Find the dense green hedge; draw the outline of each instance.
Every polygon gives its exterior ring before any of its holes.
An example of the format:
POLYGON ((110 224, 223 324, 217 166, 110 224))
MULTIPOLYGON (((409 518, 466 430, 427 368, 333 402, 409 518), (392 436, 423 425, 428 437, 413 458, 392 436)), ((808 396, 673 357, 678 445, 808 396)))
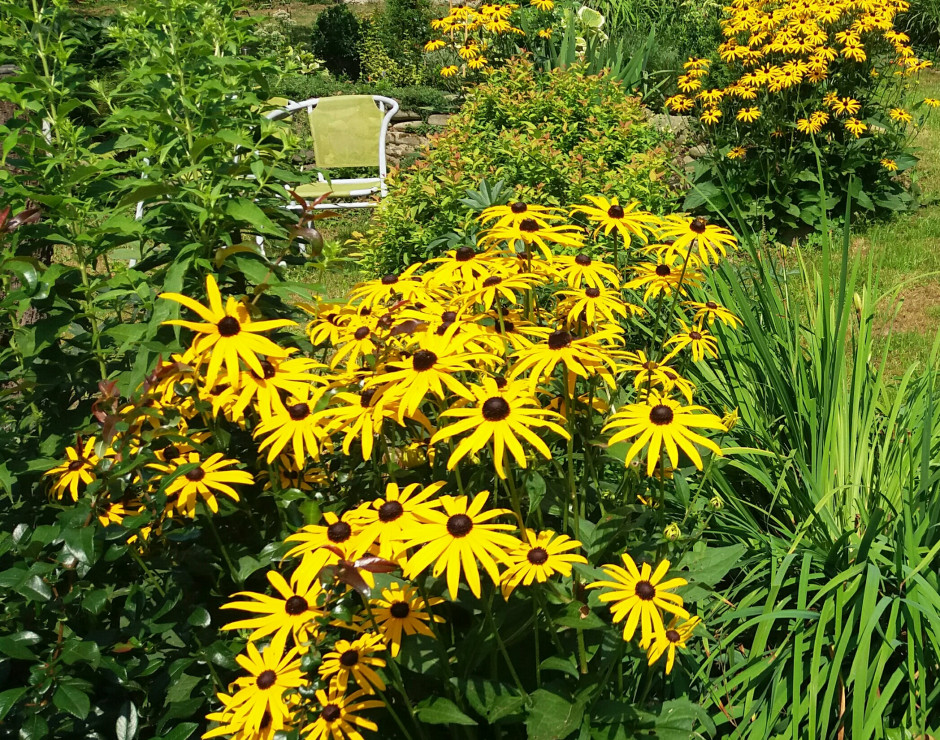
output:
POLYGON ((452 96, 439 89, 427 86, 394 87, 376 83, 360 82, 356 83, 319 76, 292 74, 271 81, 272 94, 295 100, 301 100, 312 97, 359 94, 378 94, 396 99, 404 110, 413 110, 425 115, 435 112, 449 112, 456 109, 457 103, 452 96))

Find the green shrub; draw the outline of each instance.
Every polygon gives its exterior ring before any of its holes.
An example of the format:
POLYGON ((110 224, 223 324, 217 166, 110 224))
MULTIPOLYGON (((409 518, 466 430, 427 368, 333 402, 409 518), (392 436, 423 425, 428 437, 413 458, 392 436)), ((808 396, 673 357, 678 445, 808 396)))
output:
POLYGON ((346 4, 338 4, 330 7, 317 17, 313 29, 312 48, 316 56, 324 61, 330 73, 358 81, 360 74, 359 46, 361 42, 360 22, 346 4))
POLYGON ((452 231, 464 232, 471 228, 475 217, 459 201, 482 180, 508 182, 515 198, 547 205, 580 202, 586 194, 603 194, 639 200, 646 208, 660 213, 675 201, 677 191, 667 167, 672 155, 670 135, 651 127, 637 98, 626 97, 620 84, 603 76, 588 75, 580 66, 554 70, 547 74, 536 73, 530 62, 518 59, 473 90, 464 106, 434 143, 427 155, 406 170, 391 173, 390 194, 380 205, 363 243, 368 270, 393 272, 403 265, 437 254, 442 247, 431 244, 452 231))
POLYGON ((271 93, 275 95, 298 101, 313 97, 324 97, 338 95, 377 94, 393 98, 400 103, 402 110, 418 111, 425 114, 437 112, 449 112, 456 109, 456 102, 454 97, 437 88, 426 86, 409 86, 403 87, 382 83, 361 82, 355 83, 324 76, 289 74, 271 80, 271 93))

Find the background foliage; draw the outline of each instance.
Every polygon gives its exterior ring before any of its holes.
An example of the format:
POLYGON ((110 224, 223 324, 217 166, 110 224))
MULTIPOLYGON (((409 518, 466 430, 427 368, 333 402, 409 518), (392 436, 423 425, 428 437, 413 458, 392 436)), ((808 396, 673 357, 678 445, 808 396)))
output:
POLYGON ((616 195, 622 199, 638 198, 650 211, 661 212, 674 202, 678 191, 667 166, 671 156, 671 137, 649 125, 638 99, 626 96, 617 82, 575 66, 537 74, 530 62, 519 60, 498 71, 471 92, 463 109, 452 119, 424 158, 390 177, 391 197, 381 203, 362 243, 368 269, 385 273, 438 253, 473 230, 474 214, 460 201, 485 178, 492 184, 501 180, 509 185, 500 195, 547 205, 581 201, 586 194, 616 195))

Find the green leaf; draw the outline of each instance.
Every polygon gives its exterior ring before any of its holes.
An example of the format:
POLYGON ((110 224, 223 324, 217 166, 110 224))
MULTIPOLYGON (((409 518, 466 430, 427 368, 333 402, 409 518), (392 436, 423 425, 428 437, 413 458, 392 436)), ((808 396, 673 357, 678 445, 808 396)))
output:
POLYGON ((542 661, 541 666, 541 670, 554 670, 563 672, 575 678, 579 678, 579 672, 576 663, 575 658, 571 656, 564 658, 560 656, 552 656, 542 661))
POLYGON ((431 697, 420 702, 416 707, 416 714, 419 720, 427 724, 441 724, 478 725, 477 721, 466 715, 451 701, 442 697, 431 697))
POLYGON ((96 547, 95 534, 97 528, 89 526, 67 528, 64 532, 64 544, 66 549, 81 562, 90 565, 96 562, 100 554, 100 548, 96 547))
POLYGON ((60 684, 53 697, 53 703, 57 708, 70 714, 83 721, 87 717, 90 710, 90 701, 87 694, 80 689, 72 685, 66 684, 60 684))
POLYGON ((0 652, 9 657, 17 659, 30 660, 35 660, 37 656, 28 647, 40 642, 40 636, 34 632, 28 631, 22 631, 11 635, 0 637, 0 652))
POLYGON ((234 219, 253 226, 256 231, 262 233, 282 235, 284 230, 272 222, 259 206, 245 198, 234 198, 226 202, 225 213, 234 219))
POLYGON ((208 611, 202 607, 196 607, 189 617, 187 622, 190 626, 197 627, 208 627, 211 623, 211 617, 208 611))
POLYGON ((486 680, 478 677, 468 680, 463 692, 472 709, 484 717, 491 724, 522 709, 526 700, 514 689, 508 685, 486 680))
POLYGON ((664 702, 655 724, 655 736, 660 740, 689 740, 697 724, 702 724, 706 729, 709 736, 714 732, 714 726, 704 710, 687 699, 683 698, 664 702))
POLYGON ((62 659, 66 664, 71 665, 77 662, 84 662, 90 664, 93 668, 97 668, 101 659, 100 651, 97 644, 92 641, 85 641, 74 639, 70 639, 65 642, 62 652, 62 659))
POLYGON ((133 702, 127 701, 122 707, 121 713, 116 722, 115 728, 116 740, 135 740, 138 730, 138 714, 136 706, 133 702))
POLYGON ((196 723, 186 722, 188 723, 181 723, 168 733, 157 738, 154 740, 186 740, 197 730, 198 726, 196 723))
POLYGON ((18 688, 9 689, 0 693, 0 723, 4 719, 16 703, 27 691, 27 687, 16 687, 18 688))
POLYGON ((530 695, 531 703, 526 721, 528 740, 562 740, 570 735, 580 726, 584 710, 583 704, 575 704, 556 694, 544 689, 539 689, 530 695))

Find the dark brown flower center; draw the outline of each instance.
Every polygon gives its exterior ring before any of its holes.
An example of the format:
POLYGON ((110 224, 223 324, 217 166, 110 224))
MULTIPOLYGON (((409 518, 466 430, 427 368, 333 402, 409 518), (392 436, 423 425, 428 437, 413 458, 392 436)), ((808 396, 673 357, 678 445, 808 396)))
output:
POLYGON ((646 361, 642 366, 645 370, 650 371, 656 370, 659 366, 657 362, 653 361, 646 361))
POLYGON ((263 360, 260 362, 263 372, 263 376, 265 380, 273 378, 276 374, 276 369, 272 363, 267 360, 263 360))
POLYGON ((359 341, 363 340, 369 336, 371 332, 368 327, 359 327, 354 334, 354 338, 359 341))
POLYGON ((285 611, 288 615, 295 616, 306 612, 308 608, 308 603, 302 596, 294 595, 286 600, 285 605, 285 611))
POLYGON ((68 471, 75 471, 81 469, 85 464, 83 460, 75 460, 70 462, 68 466, 68 471))
POLYGON ((341 710, 336 704, 328 704, 321 710, 320 716, 326 723, 333 723, 341 717, 341 710))
POLYGON ((441 316, 441 320, 446 323, 453 323, 457 317, 457 312, 448 310, 442 313, 441 316))
POLYGON ((600 296, 600 290, 594 287, 590 287, 585 290, 585 295, 590 298, 596 298, 600 296))
POLYGON ((277 676, 274 670, 268 669, 259 674, 256 679, 257 687, 263 690, 266 690, 270 688, 276 683, 277 676))
POLYGON ((515 214, 519 214, 523 213, 527 211, 527 204, 523 202, 515 202, 510 206, 510 210, 515 214))
POLYGON ((402 601, 392 602, 389 611, 391 616, 397 619, 405 619, 410 613, 410 605, 406 602, 402 601))
POLYGON ((204 470, 200 467, 196 467, 185 474, 185 478, 193 482, 197 482, 203 480, 206 474, 204 470))
POLYGON ((351 526, 347 523, 342 521, 338 521, 328 526, 327 531, 327 536, 330 541, 336 543, 341 543, 347 540, 351 535, 352 531, 351 526))
POLYGON ((449 517, 446 527, 449 534, 456 538, 461 538, 469 534, 473 527, 473 522, 471 518, 465 514, 459 514, 449 517))
POLYGON ((534 219, 530 218, 526 218, 521 221, 519 225, 519 229, 524 232, 530 233, 538 231, 539 227, 538 223, 534 219))
POLYGON ((476 254, 475 250, 469 246, 460 246, 455 253, 455 259, 460 262, 470 261, 476 254))
POLYGON ((642 581, 638 581, 635 586, 635 592, 636 596, 645 601, 653 600, 656 594, 656 591, 654 587, 649 581, 644 580, 642 581))
POLYGON ((527 557, 528 562, 534 565, 543 565, 548 559, 548 553, 543 547, 534 547, 529 550, 527 557))
POLYGON ((668 405, 660 404, 653 407, 650 412, 649 417, 650 423, 661 426, 670 424, 673 421, 674 415, 672 410, 668 405))
POLYGON ((622 219, 624 216, 624 211, 623 206, 614 204, 608 209, 607 214, 610 218, 617 219, 622 219))
POLYGON ((507 379, 502 376, 495 376, 493 379, 495 383, 497 388, 500 389, 504 388, 508 383, 507 379))
POLYGON ((590 256, 583 254, 578 254, 575 258, 575 263, 581 266, 588 266, 593 262, 590 256))
POLYGON ((387 274, 381 278, 382 285, 392 285, 398 282, 399 278, 397 275, 391 274, 387 274))
POLYGON ((570 333, 564 330, 561 330, 550 333, 547 340, 549 348, 553 350, 559 350, 570 346, 572 342, 572 337, 570 333))
POLYGON ((498 276, 490 276, 483 281, 482 286, 485 288, 494 286, 500 284, 502 279, 498 276))
POLYGON ((226 316, 218 322, 217 327, 221 336, 226 337, 236 336, 240 330, 240 324, 236 318, 230 316, 226 316))
POLYGON ((660 277, 668 277, 671 273, 671 269, 668 265, 662 264, 658 264, 655 270, 656 275, 660 277))
POLYGON ((413 369, 418 372, 423 372, 431 369, 435 364, 438 358, 436 354, 428 350, 419 350, 413 355, 412 360, 413 369))
POLYGON ((297 403, 288 407, 288 413, 291 419, 295 421, 303 421, 310 413, 310 409, 308 403, 297 403))
POLYGON ((514 329, 514 323, 507 319, 497 320, 494 326, 497 332, 502 333, 511 333, 514 329))
POLYGON ((500 421, 508 417, 511 409, 509 404, 504 398, 496 396, 488 399, 483 403, 482 410, 482 414, 485 420, 493 422, 500 421))
POLYGON ((340 315, 335 313, 330 313, 325 316, 325 320, 332 325, 337 326, 340 315))
POLYGON ((697 234, 701 234, 705 232, 707 225, 707 221, 703 217, 699 216, 699 217, 694 218, 690 224, 690 230, 697 234))
POLYGON ((340 664, 348 668, 355 666, 359 661, 359 651, 351 649, 342 653, 339 659, 340 664))
POLYGON ((378 511, 379 520, 383 522, 391 522, 401 517, 404 512, 402 504, 397 501, 387 501, 381 505, 378 511))
POLYGON ((718 304, 712 301, 709 301, 705 303, 706 308, 710 310, 714 310, 718 308, 718 304))
POLYGON ((377 389, 375 388, 364 389, 360 394, 360 404, 362 408, 366 408, 370 405, 375 394, 377 389))
POLYGON ((670 629, 665 632, 666 639, 673 643, 677 643, 682 639, 678 631, 670 629))
POLYGON ((694 341, 697 341, 702 339, 702 334, 697 331, 693 331, 689 332, 689 338, 694 341))
POLYGON ((177 445, 171 444, 165 447, 162 452, 163 460, 168 461, 175 459, 181 455, 180 451, 177 445))

